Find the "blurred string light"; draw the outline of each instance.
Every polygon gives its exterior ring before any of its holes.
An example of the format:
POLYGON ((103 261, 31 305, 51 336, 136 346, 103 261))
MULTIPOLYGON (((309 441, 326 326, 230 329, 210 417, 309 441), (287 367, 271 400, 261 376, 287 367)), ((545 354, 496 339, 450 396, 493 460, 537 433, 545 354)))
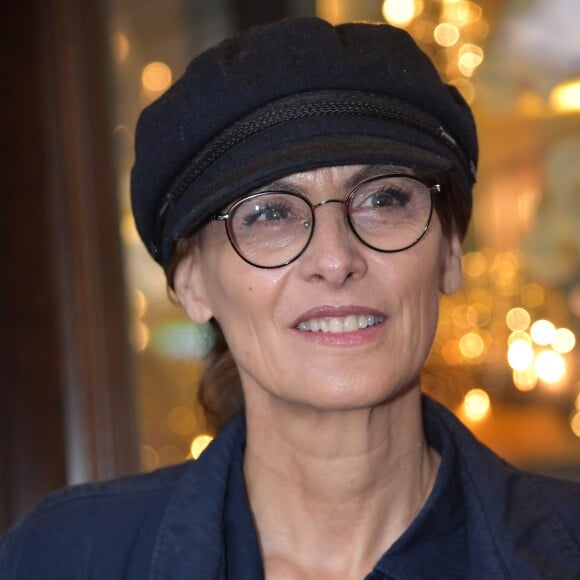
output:
POLYGON ((483 61, 484 56, 483 49, 477 45, 471 43, 467 43, 462 45, 458 52, 459 57, 458 60, 458 68, 465 77, 471 77, 475 70, 483 61))
POLYGON ((534 368, 529 367, 522 370, 513 370, 513 382, 515 387, 519 390, 523 392, 531 391, 536 387, 538 380, 538 376, 534 368))
POLYGON ((570 420, 570 426, 572 431, 576 437, 580 438, 580 411, 576 410, 573 414, 570 420))
POLYGON ((513 331, 522 331, 526 330, 529 326, 531 322, 531 317, 529 313, 524 308, 516 307, 509 310, 506 316, 506 324, 509 329, 513 331))
POLYGON ((545 291, 539 284, 535 283, 526 283, 522 288, 520 292, 522 305, 527 308, 533 309, 539 307, 544 303, 545 299, 545 291))
POLYGON ((532 366, 534 359, 534 350, 532 344, 523 338, 515 338, 509 343, 507 355, 508 362, 511 368, 516 371, 525 371, 532 366))
POLYGON ((479 357, 484 353, 485 347, 485 342, 479 333, 474 332, 470 332, 463 335, 459 341, 459 349, 462 355, 468 359, 475 359, 479 357))
POLYGON ((197 423, 195 413, 191 407, 184 405, 178 405, 170 411, 167 421, 168 426, 172 432, 181 437, 189 437, 195 429, 197 423))
POLYGON ((141 468, 144 472, 151 471, 159 467, 160 461, 159 455, 155 449, 151 446, 143 443, 140 447, 140 458, 141 468))
POLYGON ((137 288, 133 292, 132 302, 133 312, 133 317, 131 341, 133 347, 136 352, 142 352, 146 350, 149 345, 151 332, 149 327, 143 320, 148 308, 148 302, 145 293, 141 290, 137 288))
POLYGON ((554 333, 551 343, 552 348, 557 352, 561 354, 566 354, 570 352, 574 349, 576 342, 575 336, 573 332, 566 328, 558 328, 554 333))
POLYGON ((485 390, 479 388, 475 388, 468 391, 465 395, 463 401, 463 412, 467 419, 475 422, 480 421, 488 415, 491 405, 489 396, 485 390))
POLYGON ((478 278, 485 274, 487 270, 487 260, 481 252, 468 252, 463 258, 463 270, 466 275, 472 278, 478 278))
POLYGON ((508 363, 513 370, 513 379, 515 387, 522 391, 528 391, 535 388, 538 380, 551 389, 561 389, 569 367, 563 355, 572 351, 576 341, 574 333, 566 328, 557 328, 551 321, 544 319, 537 320, 530 325, 531 319, 525 309, 519 308, 513 308, 506 314, 506 326, 513 331, 508 338, 508 350, 507 355, 508 363))
POLYGON ((212 441, 213 437, 207 434, 200 434, 193 439, 190 446, 190 451, 191 455, 194 459, 198 459, 202 453, 212 441))
POLYGON ((113 40, 113 53, 119 63, 125 62, 129 56, 130 52, 130 44, 128 38, 123 32, 119 32, 114 35, 113 40))
POLYGON ((538 320, 531 326, 530 333, 533 340, 537 345, 544 346, 550 344, 555 334, 556 329, 554 324, 547 320, 538 320))
POLYGON ((460 37, 460 32, 458 27, 453 24, 446 22, 442 22, 435 27, 433 34, 436 43, 443 47, 450 47, 455 45, 458 41, 460 37))
POLYGON ((580 79, 575 79, 573 80, 564 82, 557 85, 553 88, 549 96, 549 103, 553 111, 560 113, 576 112, 580 110, 580 79))
POLYGON ((580 438, 580 393, 578 393, 575 400, 575 408, 570 417, 570 427, 572 431, 576 437, 580 438))
POLYGON ((410 24, 423 10, 424 6, 422 0, 384 0, 382 8, 382 13, 386 21, 396 26, 404 27, 410 24))
POLYGON ((144 90, 148 93, 154 96, 168 89, 172 81, 172 72, 170 67, 166 63, 159 61, 155 61, 148 64, 143 68, 141 76, 141 83, 144 90))
MULTIPOLYGON (((514 388, 521 392, 531 392, 539 387, 554 394, 563 393, 573 380, 572 367, 568 358, 576 346, 576 336, 570 328, 558 327, 545 316, 549 311, 560 317, 565 310, 564 297, 536 283, 525 281, 525 263, 516 252, 501 252, 488 248, 483 248, 478 251, 467 252, 463 257, 464 287, 456 296, 444 298, 441 305, 440 325, 433 355, 446 365, 463 367, 463 373, 471 366, 484 365, 478 375, 478 380, 487 375, 487 368, 507 363, 510 370, 514 388)), ((461 405, 458 412, 465 420, 474 421, 477 413, 467 411, 467 400, 472 405, 482 404, 485 398, 478 390, 476 395, 470 395, 461 405)), ((574 424, 580 438, 580 408, 576 408, 574 424)), ((576 297, 580 307, 580 285, 576 297)))
POLYGON ((480 44, 488 35, 489 26, 484 16, 482 7, 478 2, 465 0, 445 0, 438 2, 425 2, 421 0, 384 0, 382 7, 382 14, 385 20, 391 24, 407 29, 432 57, 440 72, 447 82, 457 87, 467 101, 471 103, 477 94, 471 79, 484 59, 484 52, 480 44))
POLYGON ((552 350, 545 350, 538 353, 535 359, 534 366, 536 373, 541 380, 549 386, 557 387, 563 379, 566 372, 566 363, 562 355, 552 350))
POLYGON ((483 17, 483 8, 474 2, 468 1, 461 1, 455 0, 444 2, 441 15, 442 19, 456 23, 458 26, 463 27, 478 21, 483 17))

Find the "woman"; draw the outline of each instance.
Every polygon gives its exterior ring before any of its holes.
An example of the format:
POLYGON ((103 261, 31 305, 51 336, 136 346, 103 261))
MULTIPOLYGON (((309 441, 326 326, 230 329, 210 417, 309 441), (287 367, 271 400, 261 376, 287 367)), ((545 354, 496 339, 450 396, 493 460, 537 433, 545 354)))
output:
POLYGON ((447 411, 420 394, 420 373, 435 333, 439 292, 454 293, 461 284, 461 240, 467 227, 477 158, 477 140, 470 111, 456 91, 442 83, 432 66, 406 33, 385 25, 350 24, 336 27, 308 18, 280 22, 231 38, 195 59, 179 82, 142 114, 137 131, 132 187, 135 218, 143 241, 163 268, 186 312, 197 324, 213 320, 218 336, 202 387, 202 398, 218 424, 243 400, 243 412, 230 421, 198 461, 119 481, 73 488, 46 500, 5 538, 0 549, 1 578, 373 578, 580 578, 580 492, 577 486, 518 472, 477 442, 447 411))

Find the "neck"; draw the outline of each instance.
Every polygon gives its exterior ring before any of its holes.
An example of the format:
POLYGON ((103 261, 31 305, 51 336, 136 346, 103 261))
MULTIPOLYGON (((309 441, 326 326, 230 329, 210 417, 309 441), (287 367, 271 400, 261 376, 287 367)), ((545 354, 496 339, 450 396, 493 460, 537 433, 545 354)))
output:
POLYGON ((348 577, 365 576, 387 548, 403 533, 424 503, 432 487, 438 466, 438 457, 426 444, 423 433, 419 390, 414 388, 389 402, 370 409, 350 411, 320 412, 278 407, 275 401, 269 406, 259 405, 261 413, 254 413, 252 404, 248 404, 248 435, 244 468, 250 503, 255 517, 267 571, 270 563, 276 567, 282 562, 296 566, 295 554, 301 554, 300 562, 304 568, 295 575, 305 578, 311 573, 323 578, 325 573, 348 577))

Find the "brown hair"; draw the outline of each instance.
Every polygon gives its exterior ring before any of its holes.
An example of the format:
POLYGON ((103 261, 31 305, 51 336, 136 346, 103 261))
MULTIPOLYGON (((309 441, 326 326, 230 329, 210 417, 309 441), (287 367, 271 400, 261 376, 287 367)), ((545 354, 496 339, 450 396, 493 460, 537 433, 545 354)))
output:
MULTIPOLYGON (((206 359, 206 365, 198 386, 197 399, 204 412, 209 429, 215 433, 219 432, 229 419, 242 410, 244 402, 239 374, 219 323, 213 318, 210 322, 213 335, 213 345, 206 359)), ((470 211, 456 179, 451 172, 439 177, 441 191, 434 195, 434 208, 438 215, 443 233, 449 238, 455 231, 462 241, 465 237, 469 223, 470 211)), ((171 262, 167 272, 167 279, 170 290, 174 290, 174 278, 178 263, 193 250, 197 237, 195 233, 176 242, 171 262)))

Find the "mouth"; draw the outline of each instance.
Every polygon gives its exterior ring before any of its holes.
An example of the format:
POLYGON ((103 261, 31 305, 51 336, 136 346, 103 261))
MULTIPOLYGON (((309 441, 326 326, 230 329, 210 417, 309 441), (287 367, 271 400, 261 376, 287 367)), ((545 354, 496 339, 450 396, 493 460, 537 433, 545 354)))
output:
POLYGON ((296 327, 297 330, 304 332, 318 332, 334 334, 341 334, 361 330, 378 325, 384 321, 385 316, 370 314, 352 314, 345 316, 321 317, 311 318, 300 322, 296 327))

